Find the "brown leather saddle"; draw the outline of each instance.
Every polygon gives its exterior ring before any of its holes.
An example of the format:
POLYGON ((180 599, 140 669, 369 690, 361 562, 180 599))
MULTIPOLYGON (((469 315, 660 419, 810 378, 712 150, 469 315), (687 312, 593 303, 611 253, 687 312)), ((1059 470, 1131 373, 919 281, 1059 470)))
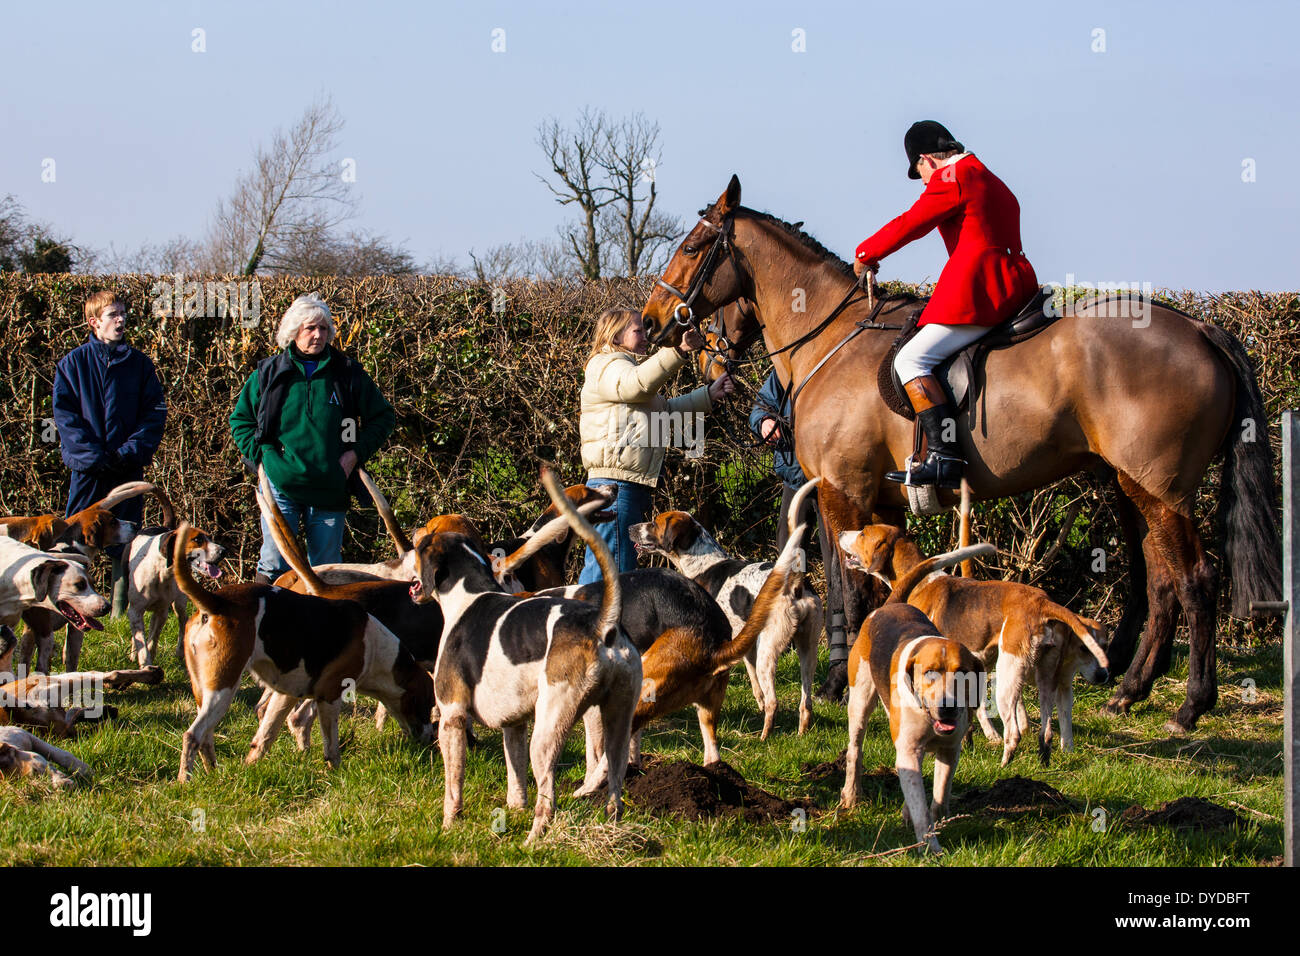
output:
MULTIPOLYGON (((955 412, 976 401, 977 373, 981 368, 988 352, 1007 348, 1029 339, 1055 322, 1060 316, 1057 309, 1049 308, 1054 292, 1052 287, 1043 287, 1016 315, 994 327, 991 331, 937 366, 934 373, 943 386, 955 412)), ((910 420, 916 417, 893 365, 898 350, 917 333, 919 320, 928 299, 924 299, 908 319, 881 363, 878 372, 878 384, 882 398, 892 411, 910 420)))

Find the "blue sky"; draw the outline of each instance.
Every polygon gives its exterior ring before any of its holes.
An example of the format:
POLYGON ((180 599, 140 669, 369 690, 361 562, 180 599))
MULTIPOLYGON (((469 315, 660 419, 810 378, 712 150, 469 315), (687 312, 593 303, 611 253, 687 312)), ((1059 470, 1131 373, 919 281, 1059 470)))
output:
MULTIPOLYGON (((903 132, 914 119, 939 118, 1011 186, 1021 200, 1024 246, 1042 281, 1131 281, 1178 289, 1300 289, 1300 181, 1290 166, 1300 154, 1300 67, 1288 47, 1300 28, 1298 5, 1286 3, 832 3, 774 2, 545 3, 217 2, 5 3, 3 10, 0 193, 13 193, 32 215, 91 247, 128 249, 181 234, 200 237, 214 205, 275 126, 288 125, 318 93, 329 92, 347 122, 340 155, 355 158, 362 203, 358 226, 404 241, 420 261, 526 237, 548 237, 567 215, 533 174, 544 169, 535 127, 550 115, 569 122, 587 105, 618 115, 641 111, 662 124, 661 203, 684 217, 718 195, 732 172, 740 174, 745 204, 797 221, 847 259, 856 244, 916 199, 920 184, 905 178, 903 132), (191 52, 191 30, 205 30, 207 52, 191 52), (45 158, 56 160, 56 182, 40 181, 45 158), (495 28, 505 29, 506 52, 490 50, 495 28), (791 50, 795 29, 804 30, 806 53, 791 50), (1245 160, 1254 160, 1255 182, 1242 182, 1245 160), (1104 30, 1105 52, 1094 52, 1097 29, 1104 30)), ((943 244, 935 233, 885 261, 881 278, 933 279, 944 264, 943 244)))

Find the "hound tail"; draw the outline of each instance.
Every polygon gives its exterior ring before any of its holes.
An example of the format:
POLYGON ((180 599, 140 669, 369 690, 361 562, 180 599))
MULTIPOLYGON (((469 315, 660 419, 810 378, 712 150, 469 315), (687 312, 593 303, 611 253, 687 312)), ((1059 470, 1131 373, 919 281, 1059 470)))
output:
POLYGON ((1068 626, 1077 636, 1102 667, 1109 669, 1109 662, 1106 654, 1097 641, 1091 631, 1077 614, 1065 607, 1049 601, 1044 608, 1051 619, 1060 621, 1068 626))
MULTIPOLYGON (((806 571, 805 556, 802 546, 808 525, 801 523, 792 528, 790 535, 774 566, 768 575, 741 630, 735 637, 721 645, 714 653, 713 662, 715 673, 728 668, 751 650, 775 613, 779 613, 779 599, 799 585, 806 571)), ((807 497, 820 481, 820 477, 814 477, 802 486, 791 501, 788 514, 795 516, 799 514, 807 497)))
POLYGON ((302 553, 292 532, 275 502, 269 481, 263 467, 259 464, 259 489, 256 496, 260 510, 266 518, 277 548, 299 577, 308 593, 317 596, 324 596, 330 588, 314 571, 302 553))
POLYGON ((221 616, 229 614, 235 606, 233 602, 216 592, 209 591, 200 585, 193 576, 186 553, 186 540, 191 526, 183 519, 176 531, 173 547, 173 558, 172 567, 175 580, 180 591, 200 610, 210 615, 221 616))
POLYGON ((885 604, 905 603, 910 593, 920 581, 933 572, 973 558, 987 558, 996 556, 998 550, 990 543, 981 543, 949 552, 929 558, 917 564, 896 581, 892 590, 885 604))
POLYGON ((173 505, 168 495, 160 486, 154 484, 150 486, 149 492, 158 503, 162 514, 161 526, 170 531, 175 529, 175 514, 173 505))
POLYGON ((412 542, 398 522, 389 502, 369 475, 364 469, 358 469, 358 475, 374 503, 389 535, 393 541, 400 557, 413 549, 412 542))
MULTIPOLYGON (((553 505, 539 518, 540 525, 536 524, 526 532, 522 539, 523 543, 508 555, 499 559, 493 558, 493 572, 499 581, 506 575, 514 572, 542 550, 550 546, 564 543, 571 530, 570 519, 553 505), (548 520, 547 515, 554 511, 558 513, 548 520)), ((576 512, 585 518, 607 506, 609 501, 595 500, 575 507, 576 512)))
POLYGON ((611 646, 619 632, 619 622, 621 615, 621 594, 617 568, 606 542, 600 537, 587 519, 581 515, 568 498, 551 469, 543 467, 540 473, 543 483, 553 503, 588 547, 592 549, 602 573, 604 585, 596 631, 597 637, 607 646, 611 646))
POLYGON ((115 487, 103 498, 92 505, 106 509, 110 509, 125 501, 142 494, 155 492, 158 488, 153 483, 142 481, 134 481, 124 483, 115 487))

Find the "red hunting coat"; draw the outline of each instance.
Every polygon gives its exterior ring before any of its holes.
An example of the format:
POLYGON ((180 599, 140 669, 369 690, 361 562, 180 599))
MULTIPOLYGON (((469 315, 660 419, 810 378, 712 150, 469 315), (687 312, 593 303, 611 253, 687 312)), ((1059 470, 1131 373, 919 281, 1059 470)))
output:
POLYGON ((906 211, 859 245, 855 255, 862 262, 879 261, 938 226, 950 257, 939 278, 930 301, 921 316, 919 324, 993 326, 1015 314, 1038 290, 1037 275, 1021 249, 1018 201, 1005 184, 970 153, 935 171, 920 198, 906 211))

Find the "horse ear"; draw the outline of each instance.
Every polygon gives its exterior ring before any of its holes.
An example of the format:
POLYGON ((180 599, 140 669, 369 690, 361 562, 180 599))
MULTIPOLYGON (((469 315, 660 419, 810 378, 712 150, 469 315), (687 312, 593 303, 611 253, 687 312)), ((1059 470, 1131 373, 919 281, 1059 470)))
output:
POLYGON ((730 212, 740 205, 741 193, 741 185, 737 175, 733 174, 724 193, 719 200, 720 211, 725 214, 730 212))

